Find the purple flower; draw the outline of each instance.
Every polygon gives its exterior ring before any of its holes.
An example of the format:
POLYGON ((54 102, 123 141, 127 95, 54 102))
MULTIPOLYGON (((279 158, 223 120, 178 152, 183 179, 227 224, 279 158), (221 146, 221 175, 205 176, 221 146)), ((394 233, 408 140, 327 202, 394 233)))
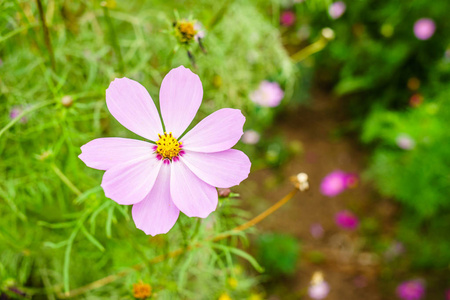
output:
POLYGON ((338 212, 335 216, 335 221, 338 226, 344 229, 353 230, 357 228, 359 224, 359 220, 358 219, 352 212, 346 210, 338 212))
POLYGON ((398 297, 404 300, 419 300, 424 296, 425 292, 425 287, 422 281, 418 280, 412 280, 410 281, 406 281, 400 284, 397 288, 397 293, 398 297))
POLYGON ((427 40, 432 37, 434 33, 436 28, 435 24, 433 20, 428 18, 423 18, 418 20, 417 20, 414 25, 414 33, 417 38, 421 40, 427 40))
POLYGON ((318 239, 322 238, 324 234, 324 230, 321 224, 317 223, 315 223, 311 225, 310 230, 311 235, 316 239, 318 239))
POLYGON ((261 106, 268 107, 275 107, 279 105, 284 96, 284 93, 277 82, 262 81, 259 86, 258 89, 251 93, 250 98, 253 102, 261 106))
POLYGON ((309 297, 316 300, 320 300, 326 298, 330 290, 329 284, 323 279, 323 276, 321 272, 315 272, 313 275, 310 285, 308 289, 308 293, 309 297))
POLYGON ((226 108, 217 111, 206 117, 180 139, 195 116, 202 102, 203 90, 200 78, 185 67, 181 66, 170 71, 162 81, 160 92, 160 107, 162 121, 151 97, 145 88, 137 82, 126 78, 115 79, 106 90, 106 103, 110 112, 123 126, 151 142, 122 138, 98 138, 81 147, 82 152, 79 157, 89 167, 105 171, 101 185, 107 197, 123 205, 133 205, 132 216, 136 226, 147 234, 154 235, 168 232, 175 224, 180 211, 190 217, 206 218, 218 205, 218 193, 215 187, 227 188, 238 184, 248 176, 251 164, 248 158, 243 152, 231 149, 241 138, 245 118, 239 110, 226 108), (163 131, 162 120, 163 120, 167 133, 163 131))
MULTIPOLYGON (((11 119, 14 119, 20 115, 23 111, 23 109, 22 108, 18 106, 15 106, 11 108, 10 115, 9 115, 11 119)), ((25 123, 29 120, 25 116, 20 119, 21 124, 22 123, 25 123)))
POLYGON ((405 134, 400 134, 396 139, 397 146, 404 150, 410 150, 414 148, 415 146, 415 142, 409 135, 405 134))
POLYGON ((241 139, 241 141, 245 144, 255 144, 259 142, 260 138, 260 134, 257 132, 253 130, 246 130, 243 135, 241 139))
POLYGON ((337 19, 342 16, 346 9, 346 6, 344 2, 342 1, 339 1, 332 3, 329 7, 328 11, 331 18, 333 19, 337 19))
POLYGON ((347 187, 347 175, 346 173, 339 170, 335 171, 334 171, 329 174, 322 180, 320 188, 322 194, 329 197, 333 197, 339 194, 344 191, 347 187))
POLYGON ((282 26, 288 27, 292 26, 295 22, 296 20, 296 16, 294 12, 289 10, 287 10, 282 12, 280 18, 280 22, 282 26))

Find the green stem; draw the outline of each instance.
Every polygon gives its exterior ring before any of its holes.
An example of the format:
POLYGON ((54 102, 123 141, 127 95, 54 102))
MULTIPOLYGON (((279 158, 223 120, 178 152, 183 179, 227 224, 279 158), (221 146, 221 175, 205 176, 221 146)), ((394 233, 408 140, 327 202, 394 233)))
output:
POLYGON ((53 49, 48 28, 46 24, 44 12, 41 0, 36 0, 39 12, 41 24, 43 29, 44 37, 45 44, 49 53, 50 60, 52 69, 55 70, 55 61, 53 49))

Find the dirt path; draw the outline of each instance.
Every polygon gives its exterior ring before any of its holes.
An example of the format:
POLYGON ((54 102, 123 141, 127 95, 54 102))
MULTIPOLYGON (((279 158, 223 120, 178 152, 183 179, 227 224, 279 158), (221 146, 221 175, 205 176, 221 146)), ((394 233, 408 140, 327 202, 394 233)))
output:
MULTIPOLYGON (((306 296, 302 298, 314 271, 321 270, 332 288, 326 300, 373 300, 390 299, 382 296, 377 281, 381 258, 367 251, 368 247, 358 232, 346 232, 335 226, 334 215, 342 209, 350 209, 361 217, 373 216, 387 220, 392 219, 397 208, 388 201, 381 200, 368 185, 361 183, 354 189, 349 190, 333 198, 329 198, 320 194, 319 187, 322 178, 332 171, 338 169, 359 174, 363 171, 367 156, 356 142, 356 137, 343 136, 336 138, 336 130, 343 128, 347 121, 341 102, 319 92, 313 92, 313 102, 294 111, 290 111, 280 119, 277 125, 278 133, 291 140, 299 140, 303 145, 303 154, 296 156, 280 170, 276 171, 267 169, 252 172, 245 185, 246 189, 240 191, 244 199, 251 199, 245 206, 255 213, 260 212, 289 192, 293 188, 287 177, 302 172, 308 173, 310 180, 311 190, 307 193, 299 194, 286 205, 259 225, 260 230, 266 232, 281 232, 293 235, 301 241, 303 249, 296 275, 268 284, 269 299, 310 299, 306 296), (323 226, 325 234, 321 239, 314 239, 310 233, 310 226, 315 223, 319 223, 323 226), (325 255, 324 263, 314 265, 308 257, 317 250, 325 255)), ((381 224, 383 234, 390 234, 392 221, 381 224)))

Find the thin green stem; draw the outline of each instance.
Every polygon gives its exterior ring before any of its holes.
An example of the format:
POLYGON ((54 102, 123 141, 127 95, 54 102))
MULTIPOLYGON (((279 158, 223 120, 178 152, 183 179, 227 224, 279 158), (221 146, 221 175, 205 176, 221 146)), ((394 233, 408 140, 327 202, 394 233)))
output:
POLYGON ((55 61, 53 49, 49 32, 45 19, 45 16, 41 0, 36 0, 39 12, 41 24, 42 24, 43 31, 45 44, 47 48, 49 55, 52 69, 55 70, 55 61))

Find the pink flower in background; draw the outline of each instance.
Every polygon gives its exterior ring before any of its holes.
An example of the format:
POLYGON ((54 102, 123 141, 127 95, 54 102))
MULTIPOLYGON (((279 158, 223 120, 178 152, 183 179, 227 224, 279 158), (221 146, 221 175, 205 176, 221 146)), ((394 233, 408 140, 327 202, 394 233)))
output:
POLYGON ((335 216, 335 221, 338 226, 344 229, 353 230, 357 228, 359 224, 359 221, 357 217, 352 213, 349 211, 346 210, 338 212, 335 216))
MULTIPOLYGON (((23 111, 23 109, 22 108, 18 106, 13 106, 11 110, 9 115, 10 119, 14 119, 20 115, 23 111)), ((20 123, 27 123, 28 120, 25 116, 20 119, 20 123)))
POLYGON ((226 188, 237 185, 248 176, 251 164, 248 158, 243 152, 231 149, 240 139, 245 118, 239 110, 226 108, 217 111, 206 117, 180 139, 195 116, 202 101, 203 91, 202 84, 198 76, 185 67, 181 66, 170 71, 162 81, 160 92, 160 102, 161 120, 154 102, 145 88, 137 82, 126 78, 115 79, 106 91, 106 103, 111 114, 125 127, 152 142, 122 138, 98 138, 81 147, 82 152, 79 157, 89 167, 105 171, 101 185, 107 197, 123 205, 133 205, 132 214, 136 226, 147 234, 154 235, 168 232, 176 222, 180 211, 188 216, 205 218, 216 209, 218 202, 218 194, 215 187, 226 188), (163 121, 167 132, 163 132, 163 121))
POLYGON ((289 10, 285 10, 287 11, 283 11, 280 16, 280 22, 282 26, 288 27, 292 26, 295 22, 296 20, 296 16, 294 12, 289 10))
POLYGON ((329 7, 328 11, 331 18, 333 19, 337 19, 341 17, 344 13, 346 9, 346 4, 342 1, 339 1, 332 3, 329 7))
POLYGON ((409 135, 405 134, 400 134, 396 139, 397 146, 404 150, 410 150, 414 148, 415 146, 415 142, 409 135))
POLYGON ((257 90, 250 94, 250 98, 253 102, 261 106, 268 107, 275 107, 279 105, 284 96, 284 93, 277 82, 262 81, 257 90))
POLYGON ((345 181, 346 183, 346 187, 349 188, 353 188, 357 187, 357 186, 359 182, 359 176, 356 174, 352 173, 348 173, 347 172, 345 181))
POLYGON ((435 24, 433 20, 428 18, 423 18, 418 20, 417 20, 414 25, 414 33, 417 38, 421 40, 427 40, 432 37, 434 33, 436 28, 435 24))
POLYGON ((313 275, 310 285, 308 289, 308 293, 309 297, 316 300, 320 300, 326 298, 329 293, 330 289, 329 284, 324 280, 323 275, 321 272, 315 272, 313 275))
POLYGON ((245 144, 255 144, 259 142, 260 138, 260 134, 257 132, 253 130, 246 130, 243 135, 241 139, 241 141, 245 144))
POLYGON ((418 280, 410 280, 412 281, 407 281, 400 284, 397 288, 397 293, 398 297, 404 300, 421 300, 425 293, 425 287, 422 281, 418 280))
POLYGON ((317 223, 315 223, 311 225, 310 230, 311 235, 316 239, 318 239, 322 238, 324 234, 324 230, 321 224, 317 223))
POLYGON ((197 42, 199 39, 203 39, 206 35, 206 32, 203 26, 200 22, 196 21, 194 25, 194 29, 196 32, 195 36, 194 37, 197 42))
POLYGON ((446 292, 446 300, 450 300, 450 290, 449 288, 446 292))
POLYGON ((326 196, 333 197, 343 192, 347 187, 347 175, 344 171, 336 170, 338 171, 334 171, 329 174, 322 180, 320 188, 322 194, 326 196))

